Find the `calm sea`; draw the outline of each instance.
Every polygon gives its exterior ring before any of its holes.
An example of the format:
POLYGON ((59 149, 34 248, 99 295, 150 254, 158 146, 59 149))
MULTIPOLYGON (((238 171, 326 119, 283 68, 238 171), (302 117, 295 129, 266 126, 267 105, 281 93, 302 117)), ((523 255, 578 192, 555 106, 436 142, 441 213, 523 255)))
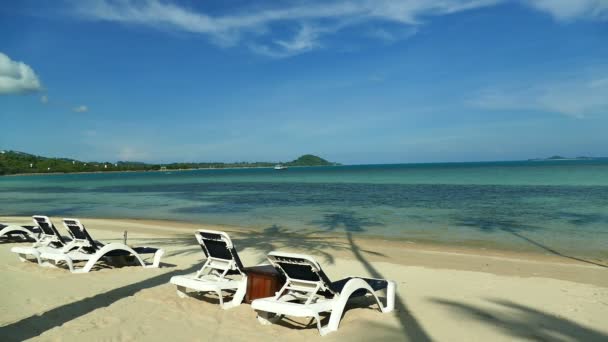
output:
POLYGON ((0 177, 0 216, 44 214, 51 216, 81 217, 167 219, 258 228, 337 233, 348 232, 391 238, 469 246, 509 249, 608 259, 608 161, 546 161, 540 162, 455 163, 291 168, 285 171, 266 169, 200 170, 191 171, 53 175, 0 177))

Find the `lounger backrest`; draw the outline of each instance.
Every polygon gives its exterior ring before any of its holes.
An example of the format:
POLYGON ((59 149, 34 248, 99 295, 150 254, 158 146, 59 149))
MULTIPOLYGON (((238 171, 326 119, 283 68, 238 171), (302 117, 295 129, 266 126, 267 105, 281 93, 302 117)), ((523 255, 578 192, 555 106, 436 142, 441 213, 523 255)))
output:
POLYGON ((40 215, 34 215, 33 218, 34 221, 41 230, 44 235, 48 237, 52 237, 64 245, 66 242, 51 221, 49 217, 40 215))
POLYGON ((315 282, 326 289, 331 289, 331 282, 320 266, 311 256, 300 254, 280 252, 270 252, 268 255, 269 262, 278 270, 285 275, 288 280, 292 280, 310 282, 315 282))
POLYGON ((204 253, 208 257, 229 261, 234 261, 237 268, 242 271, 244 267, 229 236, 224 232, 208 230, 198 230, 195 235, 204 253))
POLYGON ((97 244, 92 238, 82 223, 77 219, 68 218, 64 218, 63 223, 66 228, 70 233, 74 240, 88 245, 91 247, 96 247, 97 244))

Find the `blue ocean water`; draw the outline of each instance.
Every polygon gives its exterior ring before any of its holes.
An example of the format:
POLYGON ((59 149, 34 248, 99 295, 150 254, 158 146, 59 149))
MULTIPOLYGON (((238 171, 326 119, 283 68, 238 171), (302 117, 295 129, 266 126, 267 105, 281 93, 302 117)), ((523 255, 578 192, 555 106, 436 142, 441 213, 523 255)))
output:
POLYGON ((578 161, 560 161, 377 165, 291 168, 285 171, 262 168, 247 169, 48 175, 0 177, 0 216, 43 214, 54 216, 156 219, 176 220, 257 228, 266 228, 335 233, 347 232, 391 238, 458 245, 553 253, 608 259, 608 161, 578 161))

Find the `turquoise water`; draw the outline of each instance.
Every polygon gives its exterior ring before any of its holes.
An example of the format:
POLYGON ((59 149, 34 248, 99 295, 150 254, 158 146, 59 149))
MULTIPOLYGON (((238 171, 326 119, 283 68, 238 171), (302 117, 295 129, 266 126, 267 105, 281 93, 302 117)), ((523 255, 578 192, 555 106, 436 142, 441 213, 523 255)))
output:
POLYGON ((0 177, 0 215, 33 215, 117 218, 163 219, 264 228, 341 233, 346 231, 358 234, 468 246, 500 248, 577 256, 608 258, 608 161, 546 161, 540 162, 455 163, 437 164, 377 165, 295 168, 284 171, 269 169, 197 170, 189 171, 54 175, 0 177))

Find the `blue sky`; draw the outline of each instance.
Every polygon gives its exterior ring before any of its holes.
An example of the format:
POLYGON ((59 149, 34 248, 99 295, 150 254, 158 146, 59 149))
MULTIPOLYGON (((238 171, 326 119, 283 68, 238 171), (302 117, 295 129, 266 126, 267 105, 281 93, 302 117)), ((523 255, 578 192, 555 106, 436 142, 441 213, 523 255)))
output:
POLYGON ((0 148, 86 160, 191 161, 285 161, 310 152, 341 163, 376 163, 511 160, 553 155, 608 155, 608 0, 553 0, 253 1, 69 1, 45 2, 28 0, 11 2, 0 9, 0 148))

